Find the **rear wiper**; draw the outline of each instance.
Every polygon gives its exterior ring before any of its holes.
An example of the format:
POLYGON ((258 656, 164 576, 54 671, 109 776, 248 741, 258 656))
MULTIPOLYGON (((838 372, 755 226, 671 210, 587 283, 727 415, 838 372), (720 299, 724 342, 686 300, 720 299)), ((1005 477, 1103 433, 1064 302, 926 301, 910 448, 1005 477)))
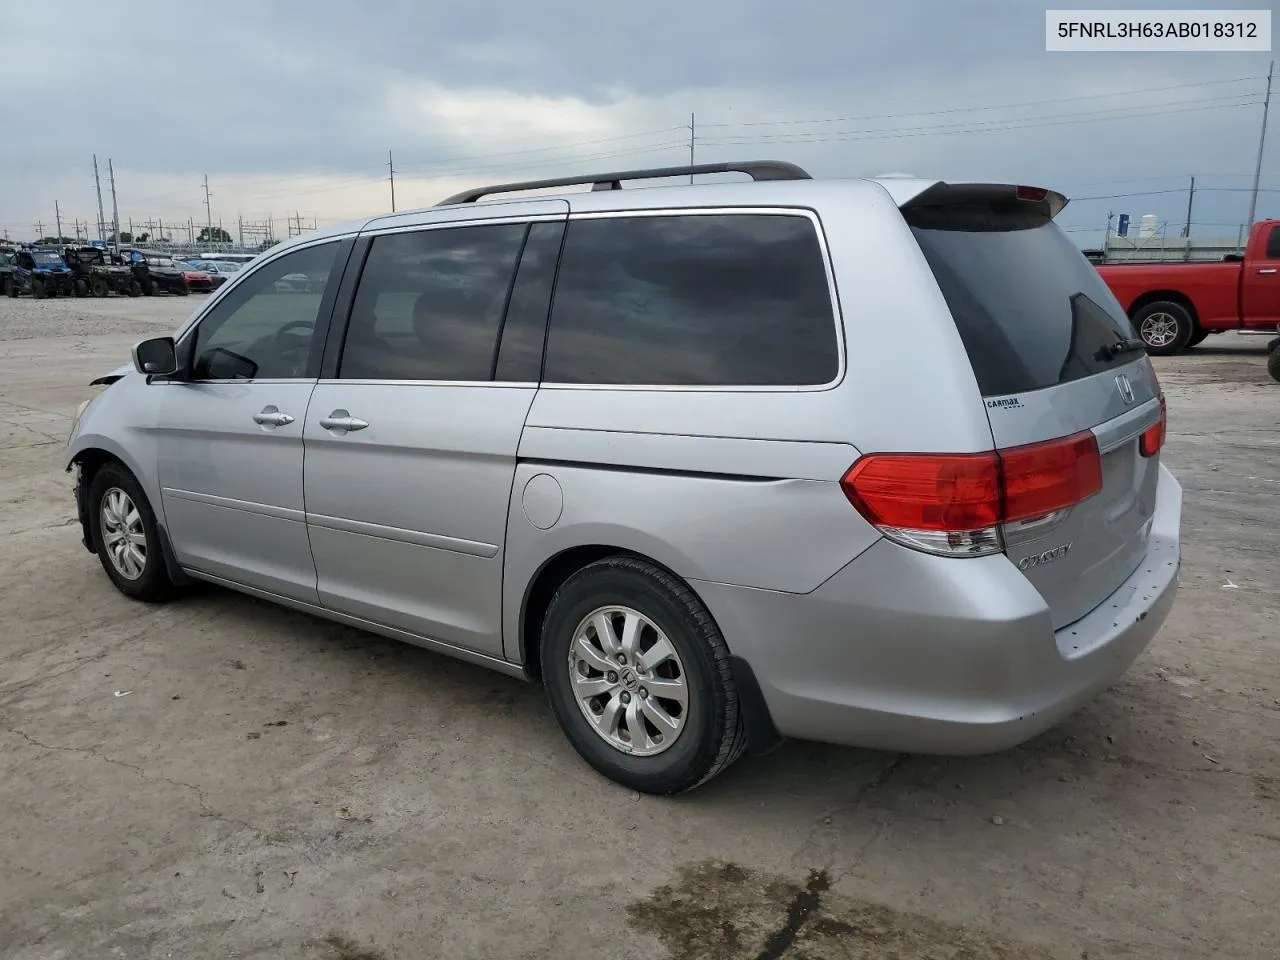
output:
POLYGON ((1145 351, 1146 347, 1142 340, 1132 338, 1120 339, 1113 343, 1103 345, 1095 354, 1095 358, 1100 361, 1110 360, 1127 353, 1145 351))

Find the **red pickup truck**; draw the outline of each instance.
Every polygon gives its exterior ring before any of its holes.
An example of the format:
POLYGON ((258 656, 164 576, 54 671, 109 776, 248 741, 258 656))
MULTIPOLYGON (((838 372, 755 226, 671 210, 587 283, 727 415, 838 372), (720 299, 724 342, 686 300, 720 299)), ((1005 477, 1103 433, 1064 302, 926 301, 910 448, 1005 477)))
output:
POLYGON ((1243 257, 1230 256, 1222 262, 1143 263, 1099 265, 1098 271, 1126 311, 1150 354, 1170 355, 1201 342, 1209 334, 1238 329, 1280 330, 1280 220, 1266 220, 1254 224, 1243 257))

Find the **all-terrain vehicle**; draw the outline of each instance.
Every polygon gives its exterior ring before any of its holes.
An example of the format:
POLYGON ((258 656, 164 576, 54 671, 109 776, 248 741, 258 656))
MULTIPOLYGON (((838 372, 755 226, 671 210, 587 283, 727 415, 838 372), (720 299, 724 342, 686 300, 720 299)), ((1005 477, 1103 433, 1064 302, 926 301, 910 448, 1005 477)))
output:
POLYGON ((190 289, 185 278, 183 270, 168 257, 127 250, 122 253, 127 260, 134 277, 139 281, 143 294, 150 296, 158 292, 163 292, 186 296, 190 294, 190 289))
POLYGON ((64 257, 72 273, 74 290, 77 296, 91 295, 95 297, 104 297, 113 292, 134 296, 142 296, 143 286, 128 265, 110 262, 104 250, 91 246, 78 247, 67 247, 64 251, 64 257))
POLYGON ((75 293, 71 272, 56 249, 44 248, 19 249, 15 252, 12 273, 4 276, 5 292, 9 297, 16 297, 28 291, 35 299, 75 293))

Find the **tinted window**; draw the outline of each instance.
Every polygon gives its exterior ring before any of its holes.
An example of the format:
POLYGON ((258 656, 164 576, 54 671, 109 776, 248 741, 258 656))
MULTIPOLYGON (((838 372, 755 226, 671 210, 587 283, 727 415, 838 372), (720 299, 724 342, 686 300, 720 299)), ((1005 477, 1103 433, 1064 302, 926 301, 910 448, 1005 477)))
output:
POLYGON ((242 281, 202 319, 196 333, 192 374, 198 379, 271 379, 305 377, 323 292, 334 266, 338 243, 328 243, 291 253, 269 262, 242 281))
POLYGON ((727 214, 591 219, 570 223, 557 282, 547 345, 545 379, 550 382, 671 385, 818 385, 833 380, 838 370, 838 349, 830 294, 819 242, 812 221, 802 216, 727 214))
POLYGON ((350 379, 439 380, 464 381, 491 380, 499 328, 527 227, 524 223, 437 229, 375 237, 356 291, 338 377, 350 379))
POLYGON ((522 254, 519 268, 502 329, 500 350, 496 373, 497 380, 533 382, 540 379, 547 320, 558 258, 565 227, 563 222, 540 222, 532 225, 522 254))
POLYGON ((1280 259, 1280 227, 1273 227, 1270 231, 1266 247, 1265 254, 1265 259, 1280 259))
POLYGON ((983 395, 993 396, 1035 390, 1086 377, 1135 360, 1134 352, 1113 356, 1105 347, 1134 334, 1130 322, 1099 274, 1058 227, 1042 218, 1017 223, 1018 229, 1005 229, 988 215, 961 210, 908 214, 908 219, 928 217, 927 227, 914 222, 912 229, 951 311, 983 395))

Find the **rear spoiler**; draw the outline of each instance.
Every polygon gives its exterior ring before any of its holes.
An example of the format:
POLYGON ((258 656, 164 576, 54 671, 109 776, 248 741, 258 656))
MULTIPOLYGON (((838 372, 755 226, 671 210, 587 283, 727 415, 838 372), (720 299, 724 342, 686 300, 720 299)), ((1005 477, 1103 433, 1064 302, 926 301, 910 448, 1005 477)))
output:
POLYGON ((1013 213, 1020 212, 1034 213, 1049 219, 1055 218, 1070 201, 1062 194, 1045 188, 1021 185, 982 183, 964 183, 952 184, 938 181, 909 197, 895 197, 902 210, 926 210, 930 208, 961 206, 973 206, 993 208, 1013 213))

